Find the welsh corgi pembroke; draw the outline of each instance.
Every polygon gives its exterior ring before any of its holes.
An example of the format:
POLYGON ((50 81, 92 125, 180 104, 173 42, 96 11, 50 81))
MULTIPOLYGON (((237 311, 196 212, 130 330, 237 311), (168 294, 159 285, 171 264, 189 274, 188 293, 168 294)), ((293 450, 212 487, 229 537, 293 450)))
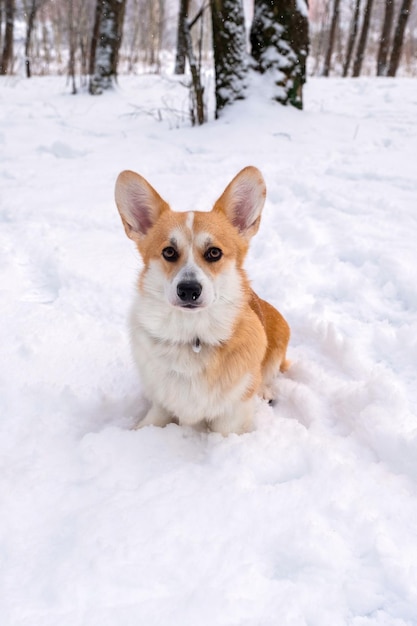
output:
POLYGON ((134 241, 143 260, 130 322, 133 356, 139 369, 144 391, 151 404, 148 412, 138 427, 149 425, 164 426, 173 421, 183 425, 206 424, 210 430, 224 434, 246 432, 252 430, 256 395, 272 400, 271 387, 275 377, 288 368, 286 353, 290 332, 288 324, 274 307, 258 297, 250 287, 243 265, 251 237, 258 231, 266 193, 265 183, 259 169, 249 166, 240 171, 230 183, 209 212, 194 211, 174 212, 149 183, 141 176, 131 171, 124 171, 117 177, 115 199, 127 236, 134 241))

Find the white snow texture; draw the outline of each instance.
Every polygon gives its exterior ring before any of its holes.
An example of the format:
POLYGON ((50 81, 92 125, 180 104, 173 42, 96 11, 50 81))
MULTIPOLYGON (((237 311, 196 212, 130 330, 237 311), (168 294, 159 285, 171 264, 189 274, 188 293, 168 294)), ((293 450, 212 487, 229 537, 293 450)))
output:
POLYGON ((260 77, 249 98, 230 107, 219 120, 198 128, 188 127, 177 112, 187 110, 187 92, 173 77, 142 76, 120 79, 120 88, 99 98, 64 93, 62 78, 2 79, 0 86, 0 340, 2 359, 0 386, 0 621, 5 626, 407 626, 417 625, 417 200, 417 100, 415 79, 311 79, 306 87, 304 112, 272 103, 260 77), (292 366, 278 381, 279 400, 274 407, 258 402, 256 430, 248 435, 223 437, 179 427, 130 429, 147 408, 130 354, 127 319, 140 261, 132 243, 126 238, 113 199, 114 181, 122 169, 138 170, 176 210, 208 210, 234 175, 249 163, 261 168, 269 193, 260 227, 245 264, 256 292, 279 308, 293 329, 289 352, 292 366))

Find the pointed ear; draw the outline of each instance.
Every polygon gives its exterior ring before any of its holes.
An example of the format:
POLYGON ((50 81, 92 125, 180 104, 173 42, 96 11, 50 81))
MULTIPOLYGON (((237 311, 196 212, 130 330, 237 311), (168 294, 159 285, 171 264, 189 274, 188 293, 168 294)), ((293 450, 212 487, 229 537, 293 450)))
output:
POLYGON ((256 233, 259 227, 261 214, 264 205, 266 194, 266 187, 265 182, 261 173, 256 167, 248 166, 239 172, 226 188, 222 195, 216 202, 213 208, 214 211, 222 211, 245 238, 248 240, 256 233))
POLYGON ((140 240, 156 222, 163 211, 169 210, 169 206, 160 196, 152 186, 141 176, 131 171, 126 170, 119 174, 116 182, 115 191, 115 199, 127 236, 136 241, 140 240))

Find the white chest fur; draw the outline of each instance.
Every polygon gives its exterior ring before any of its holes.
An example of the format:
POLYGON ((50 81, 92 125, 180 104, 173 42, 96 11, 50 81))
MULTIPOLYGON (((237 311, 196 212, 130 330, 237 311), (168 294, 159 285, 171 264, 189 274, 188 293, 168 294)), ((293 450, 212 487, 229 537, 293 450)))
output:
POLYGON ((244 376, 225 394, 221 384, 222 371, 218 371, 218 382, 212 380, 208 383, 206 373, 211 358, 219 343, 207 329, 211 328, 207 312, 189 313, 186 317, 187 322, 177 336, 181 336, 182 341, 175 341, 175 334, 168 331, 179 324, 175 316, 183 317, 182 312, 173 310, 161 329, 154 335, 157 324, 154 316, 151 325, 147 324, 148 317, 146 297, 138 295, 133 307, 131 317, 131 327, 133 355, 140 372, 145 394, 153 402, 161 406, 174 417, 178 418, 181 423, 191 425, 204 420, 216 419, 235 410, 250 383, 250 375, 244 376), (200 342, 200 351, 194 350, 197 337, 200 342))

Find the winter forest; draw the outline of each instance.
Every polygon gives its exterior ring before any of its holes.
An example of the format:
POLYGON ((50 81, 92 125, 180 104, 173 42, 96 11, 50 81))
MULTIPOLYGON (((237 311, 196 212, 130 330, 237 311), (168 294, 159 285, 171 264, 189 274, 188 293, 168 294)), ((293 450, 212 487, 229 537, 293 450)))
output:
POLYGON ((0 0, 0 626, 417 626, 417 0, 226 0, 0 0), (209 211, 236 174, 250 164, 261 171, 268 189, 258 232, 252 237, 244 265, 253 291, 280 311, 290 326, 289 369, 273 380, 274 403, 256 396, 253 430, 237 436, 175 424, 135 428, 150 408, 144 385, 133 363, 129 322, 142 262, 134 243, 126 236, 115 202, 115 181, 124 169, 140 173, 175 211, 209 211))
POLYGON ((189 75, 192 104, 190 111, 193 122, 203 123, 205 116, 205 74, 215 68, 216 117, 223 107, 244 96, 248 68, 269 74, 276 87, 275 99, 302 108, 302 88, 307 76, 346 76, 375 75, 380 76, 415 75, 417 63, 417 18, 412 9, 412 0, 313 0, 308 4, 306 0, 275 1, 212 0, 208 2, 193 0, 0 0, 0 74, 67 75, 74 93, 85 88, 96 95, 111 87, 119 74, 135 74, 164 71, 189 75))

